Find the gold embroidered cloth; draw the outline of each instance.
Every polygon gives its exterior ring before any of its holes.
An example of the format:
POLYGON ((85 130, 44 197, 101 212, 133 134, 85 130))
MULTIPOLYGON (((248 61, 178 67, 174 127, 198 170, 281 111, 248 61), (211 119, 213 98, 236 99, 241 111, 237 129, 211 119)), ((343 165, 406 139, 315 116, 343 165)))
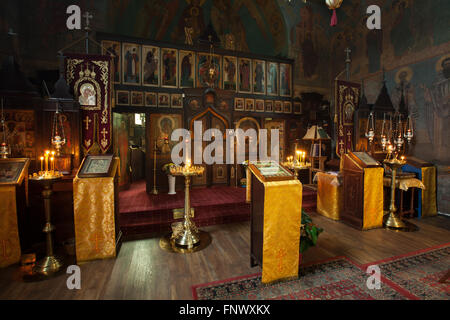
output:
POLYGON ((436 194, 436 167, 432 166, 430 167, 424 167, 421 169, 422 173, 422 181, 425 187, 425 190, 422 190, 422 216, 424 217, 429 216, 433 216, 437 215, 436 194))
POLYGON ((12 185, 10 186, 0 186, 0 267, 5 267, 19 262, 21 257, 21 250, 18 229, 17 215, 16 198, 16 186, 12 185))
MULTIPOLYGON (((297 179, 293 180, 269 182, 263 182, 255 173, 255 177, 263 184, 265 189, 264 206, 263 248, 262 275, 262 283, 270 283, 281 279, 297 277, 298 275, 300 244, 301 213, 302 207, 302 185, 297 179)), ((249 174, 249 181, 251 177, 249 174)))
POLYGON ((73 184, 74 200, 74 214, 75 232, 76 252, 77 262, 115 257, 116 253, 115 223, 114 210, 114 177, 116 173, 118 165, 117 159, 115 159, 111 177, 89 178, 80 179, 82 178, 75 177, 73 184))
POLYGON ((317 213, 334 220, 340 220, 340 214, 343 209, 343 187, 338 183, 338 176, 322 172, 319 172, 316 174, 318 186, 317 193, 317 213))
MULTIPOLYGON (((423 183, 419 179, 413 178, 396 178, 396 188, 400 189, 401 190, 406 191, 410 188, 416 188, 425 189, 425 187, 423 183)), ((384 182, 384 187, 390 187, 392 182, 392 181, 391 177, 384 177, 383 183, 384 182)))
POLYGON ((363 230, 366 230, 376 228, 381 228, 383 223, 383 183, 384 169, 381 167, 377 168, 364 168, 364 205, 363 230))

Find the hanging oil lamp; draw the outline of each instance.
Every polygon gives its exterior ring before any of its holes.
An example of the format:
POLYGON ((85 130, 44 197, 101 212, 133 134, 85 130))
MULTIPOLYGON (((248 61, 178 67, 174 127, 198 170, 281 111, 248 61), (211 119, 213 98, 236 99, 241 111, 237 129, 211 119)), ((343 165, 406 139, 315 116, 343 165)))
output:
POLYGON ((9 145, 7 144, 6 133, 7 128, 6 128, 4 115, 3 108, 3 99, 2 97, 1 106, 1 123, 3 134, 3 140, 0 145, 0 158, 5 159, 11 154, 11 151, 9 145))
POLYGON ((374 121, 374 117, 373 112, 370 112, 368 119, 365 135, 371 145, 372 141, 373 142, 375 136, 374 121))
POLYGON ((408 118, 405 127, 404 137, 407 141, 409 145, 410 144, 414 136, 412 120, 411 115, 408 115, 408 118))
POLYGON ((388 141, 386 137, 385 130, 386 119, 386 115, 384 112, 383 117, 382 129, 381 133, 380 140, 383 152, 386 150, 387 143, 388 141))
POLYGON ((336 11, 341 5, 343 1, 344 0, 325 0, 326 4, 330 10, 333 10, 332 18, 331 19, 330 26, 336 26, 338 21, 336 11))
POLYGON ((57 101, 55 114, 53 120, 53 124, 51 142, 53 146, 54 144, 56 151, 56 156, 60 156, 62 146, 65 145, 66 141, 63 124, 62 123, 62 117, 60 113, 59 114, 59 110, 58 106, 59 102, 58 103, 57 101))
POLYGON ((210 44, 209 64, 209 68, 208 73, 209 71, 209 76, 210 86, 214 89, 216 71, 213 57, 214 55, 214 48, 211 35, 208 36, 210 44))
POLYGON ((401 150, 404 143, 404 140, 402 134, 403 133, 402 126, 401 114, 399 112, 398 116, 398 120, 396 134, 397 137, 395 138, 394 142, 396 146, 398 151, 400 151, 401 150))

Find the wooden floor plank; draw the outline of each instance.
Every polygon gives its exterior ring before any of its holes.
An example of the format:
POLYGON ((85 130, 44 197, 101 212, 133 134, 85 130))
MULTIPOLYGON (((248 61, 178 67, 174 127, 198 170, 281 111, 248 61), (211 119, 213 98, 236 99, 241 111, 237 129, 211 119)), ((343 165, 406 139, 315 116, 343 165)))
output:
MULTIPOLYGON (((21 280, 18 266, 13 266, 0 270, 0 299, 192 299, 191 285, 261 272, 260 267, 250 268, 249 263, 250 225, 244 223, 205 227, 201 229, 209 232, 213 238, 211 245, 205 249, 196 253, 183 255, 164 251, 159 247, 159 238, 148 239, 124 242, 117 258, 89 262, 81 264, 82 280, 82 290, 68 290, 66 284, 68 275, 64 274, 50 280, 33 283, 25 283, 21 280)), ((311 215, 315 223, 324 229, 316 247, 310 249, 303 257, 303 263, 318 261, 344 255, 360 265, 450 242, 450 218, 442 216, 411 221, 421 228, 417 232, 399 233, 383 229, 361 231, 313 213, 311 215)))

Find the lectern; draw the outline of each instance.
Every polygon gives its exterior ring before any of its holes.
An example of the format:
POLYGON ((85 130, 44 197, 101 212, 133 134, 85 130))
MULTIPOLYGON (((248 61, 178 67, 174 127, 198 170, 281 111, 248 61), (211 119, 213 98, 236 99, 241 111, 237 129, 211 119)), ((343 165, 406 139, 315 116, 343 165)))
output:
MULTIPOLYGON (((19 196, 17 190, 22 184, 24 180, 28 178, 28 169, 30 160, 26 158, 18 159, 0 159, 0 267, 6 267, 20 261, 21 255, 21 249, 19 235, 17 215, 19 206, 24 206, 24 200, 25 196, 19 196)), ((26 194, 27 188, 27 180, 25 183, 25 191, 19 194, 26 194)))
POLYGON ((383 181, 384 169, 380 163, 364 152, 351 152, 343 156, 343 182, 344 204, 344 209, 341 215, 341 220, 345 223, 358 229, 365 230, 382 227, 383 223, 383 181))
POLYGON ((88 156, 83 161, 77 174, 73 182, 74 204, 74 216, 76 251, 77 263, 81 262, 98 259, 112 258, 117 256, 121 242, 121 234, 118 219, 118 198, 119 158, 114 158, 110 155, 88 156))
POLYGON ((249 164, 251 175, 251 266, 261 265, 262 269, 262 283, 269 283, 281 279, 298 277, 302 199, 302 185, 288 169, 273 161, 260 161, 249 164))
POLYGON ((418 192, 418 205, 417 209, 418 213, 418 218, 429 216, 433 216, 437 215, 436 174, 436 167, 432 164, 422 160, 414 157, 408 156, 406 160, 407 164, 402 167, 402 172, 411 172, 417 174, 418 179, 422 181, 425 187, 425 190, 419 189, 418 192))

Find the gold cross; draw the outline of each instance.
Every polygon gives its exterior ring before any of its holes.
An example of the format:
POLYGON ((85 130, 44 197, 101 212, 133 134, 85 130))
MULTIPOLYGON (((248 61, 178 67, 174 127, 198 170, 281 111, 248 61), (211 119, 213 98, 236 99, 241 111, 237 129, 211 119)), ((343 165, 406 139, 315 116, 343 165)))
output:
POLYGON ((105 128, 103 128, 103 131, 102 129, 101 133, 103 136, 104 141, 106 138, 106 134, 108 134, 108 130, 107 132, 105 128))
POLYGON ((86 119, 82 121, 86 124, 86 130, 89 130, 89 123, 93 121, 88 117, 90 116, 86 116, 86 119))
POLYGON ((96 233, 95 236, 95 250, 97 254, 100 253, 101 249, 100 251, 99 243, 103 238, 104 237, 99 237, 98 233, 96 233))
POLYGON ((278 260, 279 258, 278 265, 278 271, 280 272, 284 269, 283 264, 283 259, 286 255, 286 253, 285 249, 279 249, 277 255, 278 260))

